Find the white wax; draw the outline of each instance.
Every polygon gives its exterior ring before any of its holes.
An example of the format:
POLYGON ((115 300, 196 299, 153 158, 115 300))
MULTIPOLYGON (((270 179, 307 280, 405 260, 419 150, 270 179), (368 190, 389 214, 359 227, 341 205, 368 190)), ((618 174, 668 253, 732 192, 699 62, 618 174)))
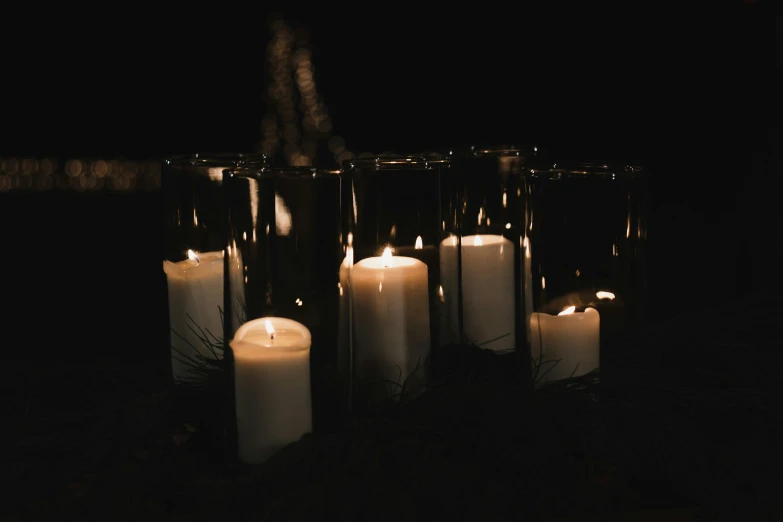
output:
MULTIPOLYGON (((223 307, 223 252, 207 252, 198 254, 199 260, 188 259, 178 262, 163 261, 163 267, 167 277, 170 325, 171 329, 170 339, 172 351, 173 380, 193 380, 194 374, 187 369, 197 363, 197 354, 214 358, 209 348, 198 336, 205 336, 214 346, 224 337, 220 311, 223 307)), ((217 351, 218 358, 222 355, 217 351)))
POLYGON ((262 463, 279 450, 312 430, 312 417, 310 379, 310 356, 311 334, 305 326, 293 320, 274 317, 269 317, 249 321, 239 328, 230 344, 234 357, 235 394, 238 452, 241 461, 250 464, 262 463), (266 327, 267 320, 276 331, 273 340, 266 327))
MULTIPOLYGON (((515 347, 514 264, 513 244, 504 237, 496 235, 463 236, 462 244, 463 328, 468 341, 481 347, 499 352, 513 351, 515 347)), ((457 262, 457 241, 455 236, 442 241, 440 247, 441 276, 445 299, 448 304, 453 324, 457 324, 457 300, 458 294, 456 270, 457 262)))
POLYGON ((593 308, 587 308, 585 312, 555 316, 543 313, 532 313, 530 319, 531 353, 533 359, 544 361, 541 372, 546 374, 543 381, 553 381, 583 375, 599 367, 600 329, 600 314, 593 308), (560 360, 557 364, 550 362, 560 360))
MULTIPOLYGON (((350 287, 352 298, 354 342, 354 372, 358 377, 369 380, 386 380, 402 385, 406 378, 419 366, 416 377, 420 378, 424 372, 423 366, 430 349, 430 329, 428 283, 428 269, 425 263, 410 257, 392 256, 388 258, 374 257, 361 260, 353 265, 350 275, 350 287)), ((389 389, 392 393, 400 392, 400 388, 391 385, 389 389)))

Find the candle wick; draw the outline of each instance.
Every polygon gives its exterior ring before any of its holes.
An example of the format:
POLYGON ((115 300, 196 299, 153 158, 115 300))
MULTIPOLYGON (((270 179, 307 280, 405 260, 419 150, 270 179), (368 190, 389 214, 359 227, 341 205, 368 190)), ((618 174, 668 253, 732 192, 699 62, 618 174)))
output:
POLYGON ((196 261, 197 265, 197 267, 200 263, 200 258, 196 252, 192 250, 189 249, 187 253, 189 259, 194 260, 196 261))
POLYGON ((270 334, 270 339, 273 340, 275 339, 276 332, 275 334, 274 332, 270 334))

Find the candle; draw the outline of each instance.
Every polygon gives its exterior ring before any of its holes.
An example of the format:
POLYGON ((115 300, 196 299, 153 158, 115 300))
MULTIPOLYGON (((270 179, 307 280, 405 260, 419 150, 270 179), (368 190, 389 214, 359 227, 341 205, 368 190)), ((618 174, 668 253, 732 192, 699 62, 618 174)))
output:
POLYGON ((173 377, 175 381, 194 379, 197 375, 188 370, 199 363, 199 356, 214 358, 223 354, 211 350, 200 337, 204 337, 213 345, 220 344, 223 337, 223 329, 220 311, 223 307, 224 267, 223 252, 214 252, 198 253, 188 250, 188 259, 178 262, 164 261, 163 266, 167 278, 173 377))
POLYGON ((555 316, 544 313, 532 313, 530 320, 531 350, 532 357, 544 363, 539 371, 539 375, 546 374, 543 378, 546 382, 584 375, 597 368, 599 364, 600 314, 596 309, 589 307, 583 312, 576 313, 574 306, 570 306, 555 316))
MULTIPOLYGON (((428 270, 426 264, 414 258, 402 256, 393 256, 387 247, 382 256, 366 258, 354 264, 350 274, 350 286, 352 298, 354 342, 354 373, 365 381, 382 380, 400 384, 419 367, 423 366, 430 350, 430 329, 428 284, 428 270)), ((400 387, 391 385, 388 389, 393 393, 400 392, 400 387)), ((424 370, 418 370, 415 375, 421 376, 424 370)))
POLYGON ((275 317, 267 317, 250 321, 239 328, 230 344, 234 357, 235 399, 237 430, 238 454, 241 461, 250 464, 262 463, 279 450, 312 430, 312 415, 310 381, 310 356, 311 334, 305 326, 293 320, 275 317))
MULTIPOLYGON (((514 263, 513 243, 502 236, 496 235, 475 235, 462 237, 463 330, 468 341, 481 347, 499 352, 511 351, 515 348, 514 263)), ((449 305, 451 316, 457 314, 457 277, 455 273, 457 262, 457 238, 453 236, 441 242, 441 269, 444 298, 449 305)), ((456 325, 455 317, 451 322, 456 325)))

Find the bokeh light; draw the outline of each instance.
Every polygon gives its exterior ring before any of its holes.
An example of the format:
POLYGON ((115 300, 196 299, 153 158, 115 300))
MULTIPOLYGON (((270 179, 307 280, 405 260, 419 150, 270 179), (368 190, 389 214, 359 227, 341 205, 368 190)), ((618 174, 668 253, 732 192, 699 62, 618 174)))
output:
POLYGON ((160 190, 161 162, 157 160, 134 161, 121 158, 107 159, 72 158, 61 164, 56 158, 12 157, 1 157, 0 162, 0 192, 19 190, 47 191, 55 189, 61 190, 90 191, 108 190, 116 192, 129 192, 142 190, 148 192, 160 190))
POLYGON ((319 154, 325 141, 333 162, 338 164, 346 146, 343 138, 330 142, 333 124, 323 99, 318 93, 308 31, 302 29, 292 30, 284 20, 273 20, 270 25, 271 39, 266 52, 271 82, 266 91, 269 113, 265 115, 261 123, 262 137, 256 149, 279 159, 292 166, 323 166, 329 168, 334 164, 326 165, 319 154))

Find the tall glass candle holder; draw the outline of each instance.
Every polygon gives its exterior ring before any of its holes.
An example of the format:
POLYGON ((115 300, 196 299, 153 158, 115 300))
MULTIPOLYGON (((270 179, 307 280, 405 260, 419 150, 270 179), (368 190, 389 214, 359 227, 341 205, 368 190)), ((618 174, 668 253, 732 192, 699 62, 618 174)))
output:
POLYGON ((521 347, 524 329, 522 301, 521 250, 523 233, 522 190, 522 179, 525 156, 522 150, 514 148, 495 147, 491 148, 473 148, 468 151, 454 152, 450 155, 452 170, 460 190, 460 249, 456 238, 444 241, 441 247, 443 252, 442 258, 459 256, 461 279, 447 282, 449 290, 461 288, 462 342, 504 354, 514 353, 521 347))
POLYGON ((440 345, 440 320, 444 295, 440 282, 442 268, 440 244, 446 237, 454 234, 453 221, 448 219, 448 201, 442 201, 439 188, 448 168, 448 161, 416 156, 379 156, 345 161, 342 187, 344 260, 341 269, 341 284, 347 297, 344 308, 348 313, 347 339, 350 345, 354 406, 361 409, 419 394, 426 385, 432 348, 440 345))
POLYGON ((265 165, 268 160, 266 154, 189 154, 169 156, 162 163, 161 182, 165 228, 163 268, 167 277, 172 375, 175 382, 204 381, 212 361, 221 358, 223 346, 224 266, 223 252, 227 244, 223 202, 223 170, 241 165, 265 165))
MULTIPOLYGON (((227 172, 226 186, 229 242, 226 252, 229 267, 227 312, 239 323, 270 317, 289 320, 300 324, 310 332, 311 342, 309 357, 313 428, 318 431, 334 428, 347 412, 348 377, 339 366, 346 359, 338 351, 340 293, 338 272, 342 256, 340 237, 340 172, 336 170, 320 170, 308 167, 237 169, 227 172)), ((247 387, 235 372, 237 401, 244 397, 247 387)), ((227 338, 235 338, 235 329, 226 332, 227 338)))
POLYGON ((646 271, 644 260, 647 231, 647 205, 646 176, 639 166, 596 163, 550 163, 545 165, 532 165, 525 177, 526 206, 524 248, 525 299, 528 325, 527 338, 534 362, 535 378, 538 384, 581 376, 594 371, 612 359, 612 355, 629 331, 639 324, 644 312, 646 271))

